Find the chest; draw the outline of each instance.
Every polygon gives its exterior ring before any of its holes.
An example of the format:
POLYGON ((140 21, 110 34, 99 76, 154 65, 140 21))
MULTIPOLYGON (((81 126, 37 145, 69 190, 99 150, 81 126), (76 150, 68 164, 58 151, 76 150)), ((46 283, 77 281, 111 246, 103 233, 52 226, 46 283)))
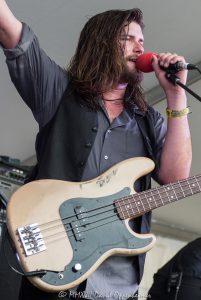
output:
POLYGON ((115 118, 111 124, 109 121, 109 119, 104 112, 100 110, 98 113, 98 129, 96 137, 86 164, 84 173, 82 179, 87 180, 94 178, 98 176, 111 167, 119 162, 127 159, 132 157, 141 156, 147 156, 147 154, 142 135, 135 118, 131 118, 127 112, 123 111, 119 117, 115 118))
POLYGON ((122 103, 117 103, 110 101, 112 102, 105 102, 104 105, 105 111, 106 111, 110 121, 111 124, 114 120, 116 118, 123 112, 124 108, 122 103))

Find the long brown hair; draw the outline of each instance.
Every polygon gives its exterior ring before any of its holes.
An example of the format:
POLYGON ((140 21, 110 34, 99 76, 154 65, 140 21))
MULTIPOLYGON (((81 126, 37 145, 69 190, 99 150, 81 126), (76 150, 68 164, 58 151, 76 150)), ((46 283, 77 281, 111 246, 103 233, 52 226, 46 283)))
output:
MULTIPOLYGON (((76 51, 69 65, 68 70, 70 74, 73 87, 84 99, 89 107, 96 110, 98 107, 97 97, 101 95, 104 92, 114 87, 118 84, 125 66, 122 53, 123 50, 120 44, 119 39, 121 33, 125 25, 129 25, 133 21, 139 24, 143 31, 144 25, 142 19, 143 16, 141 10, 136 8, 131 10, 111 10, 96 15, 88 20, 81 32, 76 51)), ((143 97, 141 85, 142 73, 136 71, 135 79, 128 83, 126 93, 127 97, 127 101, 125 101, 125 106, 136 104, 141 110, 146 111, 147 105, 143 97)))

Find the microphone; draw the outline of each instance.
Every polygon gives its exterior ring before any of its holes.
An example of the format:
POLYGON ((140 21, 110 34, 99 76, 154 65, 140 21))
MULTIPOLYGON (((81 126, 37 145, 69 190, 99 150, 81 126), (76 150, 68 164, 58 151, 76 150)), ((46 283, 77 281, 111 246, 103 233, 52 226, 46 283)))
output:
MULTIPOLYGON (((137 58, 136 63, 136 68, 140 71, 146 73, 148 73, 154 71, 152 65, 152 60, 154 55, 157 56, 158 56, 158 54, 154 52, 146 52, 148 53, 144 53, 137 58)), ((175 73, 185 69, 190 70, 197 69, 197 66, 189 63, 184 63, 180 61, 177 62, 173 64, 170 64, 167 68, 160 66, 160 68, 168 72, 173 72, 175 73)))

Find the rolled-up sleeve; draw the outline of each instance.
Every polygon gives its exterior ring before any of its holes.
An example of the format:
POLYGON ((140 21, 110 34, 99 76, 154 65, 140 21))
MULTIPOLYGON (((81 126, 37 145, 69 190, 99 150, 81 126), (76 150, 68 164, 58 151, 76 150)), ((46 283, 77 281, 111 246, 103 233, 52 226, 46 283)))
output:
POLYGON ((21 38, 17 46, 12 49, 3 49, 6 57, 6 61, 9 71, 11 79, 22 98, 32 111, 33 114, 40 127, 43 126, 51 119, 55 112, 68 83, 68 76, 67 71, 63 69, 47 56, 45 52, 41 49, 37 38, 33 31, 24 22, 21 38))

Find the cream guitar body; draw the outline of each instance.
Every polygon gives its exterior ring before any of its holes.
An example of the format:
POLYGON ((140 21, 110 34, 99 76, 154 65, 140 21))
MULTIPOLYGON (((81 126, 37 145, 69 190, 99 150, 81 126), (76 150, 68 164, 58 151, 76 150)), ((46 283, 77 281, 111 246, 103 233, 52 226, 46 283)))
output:
MULTIPOLYGON (((29 183, 21 187, 12 195, 7 208, 7 226, 19 257, 21 266, 31 282, 40 289, 51 292, 56 292, 69 289, 78 285, 92 274, 105 259, 112 255, 136 255, 146 252, 152 248, 155 242, 155 236, 151 234, 138 234, 132 231, 128 224, 129 220, 155 208, 169 203, 178 199, 173 192, 172 185, 162 186, 162 196, 159 197, 160 188, 136 194, 133 187, 136 179, 152 171, 155 165, 149 158, 133 158, 122 162, 110 168, 107 172, 92 180, 78 183, 55 180, 40 180, 29 183)), ((200 192, 197 187, 195 192, 200 192)))

